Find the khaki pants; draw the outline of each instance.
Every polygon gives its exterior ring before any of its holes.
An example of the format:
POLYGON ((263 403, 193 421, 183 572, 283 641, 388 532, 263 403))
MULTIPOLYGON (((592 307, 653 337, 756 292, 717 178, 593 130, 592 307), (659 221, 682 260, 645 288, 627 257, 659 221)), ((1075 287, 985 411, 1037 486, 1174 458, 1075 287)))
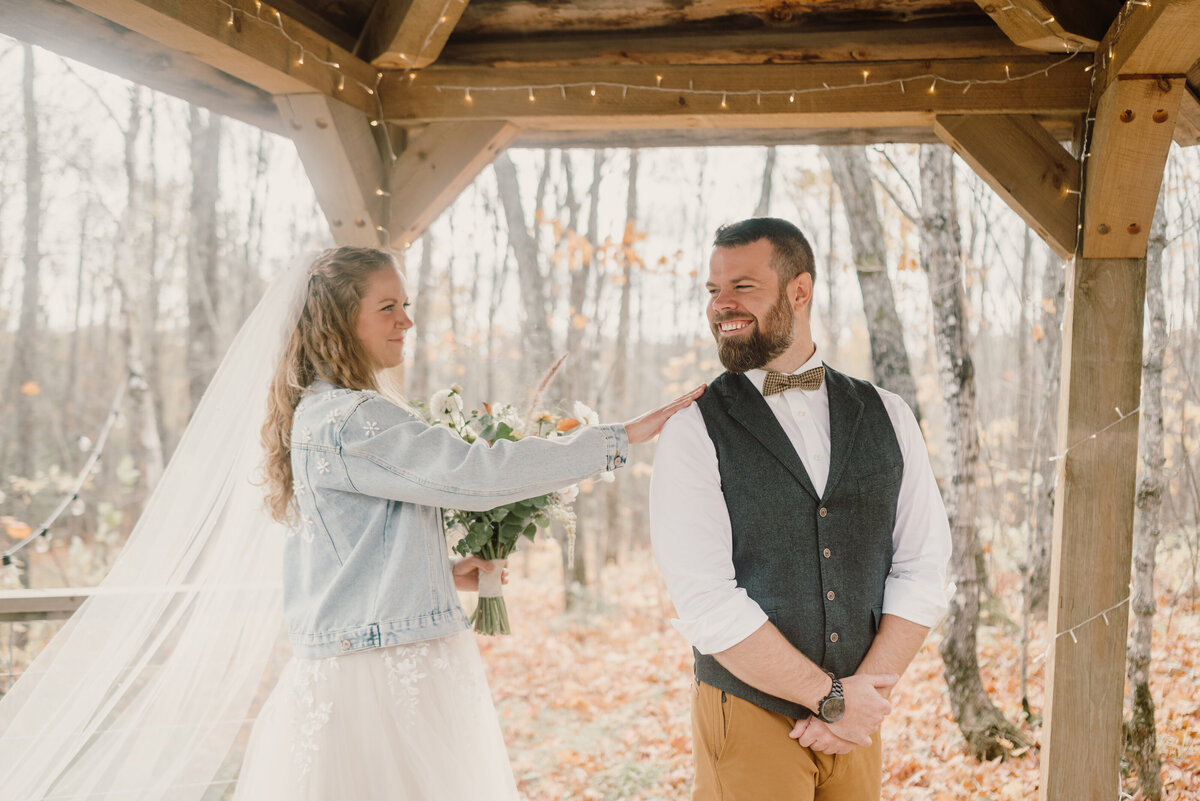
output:
POLYGON ((845 755, 827 755, 802 746, 788 736, 795 721, 705 684, 696 685, 693 697, 693 745, 696 767, 693 801, 878 801, 881 793, 882 770, 879 732, 873 734, 871 747, 860 747, 845 755))

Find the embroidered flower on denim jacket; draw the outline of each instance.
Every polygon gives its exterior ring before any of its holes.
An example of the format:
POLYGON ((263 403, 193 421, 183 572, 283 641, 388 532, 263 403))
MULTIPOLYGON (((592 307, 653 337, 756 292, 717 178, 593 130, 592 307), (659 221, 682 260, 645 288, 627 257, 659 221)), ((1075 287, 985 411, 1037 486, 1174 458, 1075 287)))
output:
POLYGON ((374 421, 364 421, 362 426, 364 432, 367 437, 372 437, 380 432, 379 425, 374 421))
POLYGON ((323 456, 319 458, 316 466, 318 471, 322 474, 330 474, 330 462, 323 456))

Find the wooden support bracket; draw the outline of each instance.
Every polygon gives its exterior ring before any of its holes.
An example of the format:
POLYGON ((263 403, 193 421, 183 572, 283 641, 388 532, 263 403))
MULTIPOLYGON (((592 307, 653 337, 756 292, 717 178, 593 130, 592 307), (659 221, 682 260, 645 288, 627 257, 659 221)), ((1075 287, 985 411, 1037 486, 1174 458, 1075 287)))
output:
POLYGON ((320 94, 283 95, 276 99, 286 129, 293 140, 334 238, 339 245, 376 247, 386 244, 384 232, 388 197, 381 154, 368 119, 362 112, 320 94))
POLYGON ((406 148, 397 159, 391 180, 393 196, 391 205, 390 226, 393 247, 404 248, 414 242, 428 226, 457 196, 519 134, 519 127, 506 121, 479 121, 481 122, 435 123, 410 139, 406 148))
POLYGON ((1094 50, 1098 41, 1063 17, 1066 12, 1058 7, 1060 3, 1053 0, 975 0, 979 6, 1014 43, 1027 48, 1049 52, 1064 52, 1064 49, 1094 50))
POLYGON ((1139 258, 1144 256, 1166 161, 1185 87, 1183 76, 1129 76, 1110 84, 1099 99, 1089 150, 1085 155, 1083 258, 1139 258))
POLYGON ((939 116, 935 120, 934 131, 1015 211, 1063 258, 1068 258, 1075 252, 1078 232, 1079 187, 1080 163, 1031 116, 939 116))

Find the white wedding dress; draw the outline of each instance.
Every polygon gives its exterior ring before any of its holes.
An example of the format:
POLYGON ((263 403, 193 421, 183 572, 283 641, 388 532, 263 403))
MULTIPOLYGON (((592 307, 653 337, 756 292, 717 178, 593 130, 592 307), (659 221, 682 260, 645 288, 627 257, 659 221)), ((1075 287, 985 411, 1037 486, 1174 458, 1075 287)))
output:
POLYGON ((233 801, 516 801, 518 795, 473 632, 464 631, 449 637, 319 659, 291 659, 284 668, 279 681, 260 713, 248 745, 233 801))

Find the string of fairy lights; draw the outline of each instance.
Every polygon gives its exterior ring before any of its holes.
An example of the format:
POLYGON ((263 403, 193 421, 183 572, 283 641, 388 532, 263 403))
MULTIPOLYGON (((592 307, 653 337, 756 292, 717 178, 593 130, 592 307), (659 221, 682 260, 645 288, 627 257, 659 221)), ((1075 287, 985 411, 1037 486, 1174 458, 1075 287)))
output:
MULTIPOLYGON (((1006 63, 1003 78, 956 78, 934 72, 872 80, 870 69, 863 69, 861 82, 782 89, 696 88, 694 79, 688 79, 685 87, 681 81, 667 80, 666 71, 654 74, 654 84, 616 81, 586 81, 542 83, 519 86, 457 85, 435 85, 437 92, 461 92, 465 104, 473 103, 476 95, 489 92, 522 92, 529 103, 537 102, 537 93, 556 92, 566 99, 569 90, 586 92, 589 97, 597 97, 601 90, 619 91, 623 100, 632 93, 684 95, 700 98, 719 99, 719 109, 729 110, 731 98, 753 97, 759 107, 765 99, 785 99, 793 105, 798 97, 808 94, 894 86, 905 95, 913 87, 928 94, 936 94, 940 86, 959 88, 965 93, 975 86, 1004 84, 1049 76, 1051 70, 1068 64, 1083 52, 1084 42, 1063 36, 1050 27, 1056 23, 1054 15, 1041 20, 1027 8, 1011 3, 998 9, 1002 13, 1012 11, 1025 14, 1063 44, 1065 55, 1053 64, 1017 74, 1006 63)), ((349 81, 375 99, 375 115, 369 119, 372 127, 381 128, 389 162, 394 165, 397 157, 388 127, 383 124, 384 112, 379 90, 385 73, 376 69, 372 84, 347 73, 339 62, 314 51, 287 30, 284 15, 261 0, 253 0, 253 10, 224 0, 218 0, 228 11, 227 26, 236 28, 239 17, 275 29, 295 51, 296 66, 315 63, 334 73, 337 91, 344 92, 349 81)), ((121 386, 95 447, 70 493, 37 532, 0 555, 0 568, 14 570, 13 556, 32 541, 45 540, 53 523, 74 501, 100 455, 132 375, 121 386)), ((1090 73, 1094 95, 1096 75, 1110 63, 1126 21, 1140 7, 1151 8, 1152 0, 1128 0, 1119 11, 1106 47, 1084 70, 1090 73)), ((446 0, 436 24, 431 27, 416 53, 398 55, 407 65, 402 74, 410 85, 419 75, 413 65, 419 62, 442 25, 449 23, 450 8, 463 0, 446 0)), ((1107 624, 1109 614, 1131 601, 1128 595, 1105 610, 1055 634, 1045 652, 1038 659, 1045 659, 1059 639, 1066 637, 1077 643, 1076 632, 1100 618, 1107 624)), ((1060 464, 1072 450, 1094 439, 1140 411, 1140 406, 1126 413, 1117 408, 1117 419, 1049 459, 1060 464)), ((1082 141, 1082 164, 1086 167, 1095 117, 1092 111, 1085 119, 1082 141)), ((1083 185, 1078 189, 1065 192, 1078 195, 1076 253, 1083 233, 1083 185)), ((386 186, 378 186, 376 195, 390 196, 386 186)), ((385 228, 376 225, 378 231, 390 240, 385 228)))

